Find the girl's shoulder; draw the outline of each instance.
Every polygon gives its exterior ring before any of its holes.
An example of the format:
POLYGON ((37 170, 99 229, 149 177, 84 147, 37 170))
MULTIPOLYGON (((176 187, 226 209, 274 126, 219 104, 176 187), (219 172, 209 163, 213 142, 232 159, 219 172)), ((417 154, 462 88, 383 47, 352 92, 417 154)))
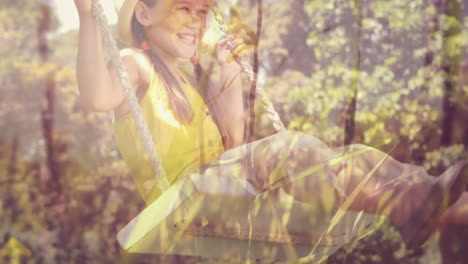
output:
MULTIPOLYGON (((146 92, 151 81, 152 71, 152 65, 148 57, 142 50, 134 48, 125 48, 120 51, 120 56, 128 74, 129 79, 132 84, 132 86, 136 93, 138 100, 141 101, 146 92)), ((129 107, 127 101, 123 100, 121 104, 115 109, 115 115, 118 117, 122 116, 129 112, 129 107)))
POLYGON ((127 69, 132 68, 132 71, 137 74, 140 83, 147 83, 148 80, 145 79, 150 75, 153 68, 152 64, 148 56, 141 49, 133 48, 125 48, 120 51, 120 55, 127 69))

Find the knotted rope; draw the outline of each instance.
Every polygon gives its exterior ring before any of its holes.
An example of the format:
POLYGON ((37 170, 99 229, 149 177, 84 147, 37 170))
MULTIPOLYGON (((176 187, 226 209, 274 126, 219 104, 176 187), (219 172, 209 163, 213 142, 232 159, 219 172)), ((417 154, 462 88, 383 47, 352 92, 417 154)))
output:
MULTIPOLYGON (((281 120, 272 103, 268 98, 266 93, 263 88, 255 84, 256 86, 255 92, 258 96, 255 98, 259 98, 265 109, 270 120, 272 120, 274 128, 278 132, 284 131, 285 128, 281 120)), ((223 18, 222 14, 216 1, 213 1, 212 10, 219 29, 224 37, 228 38, 229 34, 229 29, 223 18)), ((236 60, 242 68, 242 72, 246 74, 249 80, 250 84, 252 84, 256 81, 256 77, 254 72, 251 66, 245 57, 236 58, 236 60)))
POLYGON ((108 22, 99 0, 94 0, 92 10, 93 14, 96 18, 101 34, 104 48, 117 72, 120 82, 129 105, 131 114, 135 121, 136 127, 143 144, 145 152, 150 162, 156 177, 156 185, 163 191, 170 187, 159 157, 156 150, 156 143, 154 142, 147 123, 140 107, 135 93, 129 80, 128 74, 123 63, 114 37, 108 26, 108 22))

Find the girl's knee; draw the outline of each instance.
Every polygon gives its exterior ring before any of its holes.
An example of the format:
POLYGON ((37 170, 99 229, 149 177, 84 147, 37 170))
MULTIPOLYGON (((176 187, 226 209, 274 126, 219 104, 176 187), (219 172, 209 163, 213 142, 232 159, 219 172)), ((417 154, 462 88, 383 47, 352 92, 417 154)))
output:
POLYGON ((272 139, 271 145, 271 149, 276 151, 285 150, 303 150, 303 151, 317 148, 324 149, 328 149, 328 147, 319 139, 311 135, 299 132, 293 131, 284 131, 274 135, 272 139))

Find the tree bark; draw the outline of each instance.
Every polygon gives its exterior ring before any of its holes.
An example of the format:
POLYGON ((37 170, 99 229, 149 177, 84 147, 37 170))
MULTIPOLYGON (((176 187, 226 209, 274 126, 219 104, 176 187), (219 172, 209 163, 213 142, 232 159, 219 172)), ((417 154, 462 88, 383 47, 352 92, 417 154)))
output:
MULTIPOLYGON (((452 144, 452 135, 455 118, 456 109, 457 107, 454 101, 454 99, 456 89, 460 84, 458 80, 460 75, 461 58, 462 52, 460 47, 456 45, 450 45, 456 35, 462 34, 460 25, 456 23, 451 23, 450 26, 445 29, 443 33, 443 46, 442 69, 445 75, 445 79, 443 85, 442 127, 441 144, 443 146, 448 146, 452 144)), ((446 0, 444 4, 445 8, 445 13, 448 18, 454 18, 461 22, 462 20, 462 16, 461 12, 462 8, 459 1, 455 0, 446 0)))
POLYGON ((356 56, 354 64, 353 71, 350 94, 348 104, 346 108, 345 118, 344 137, 344 144, 347 145, 351 144, 354 138, 355 134, 355 115, 357 102, 358 88, 359 75, 361 55, 361 41, 362 19, 362 11, 360 3, 360 0, 354 0, 354 5, 356 21, 355 44, 356 56))
MULTIPOLYGON (((41 112, 42 131, 45 143, 46 161, 47 167, 51 177, 50 178, 49 185, 54 193, 60 194, 62 190, 59 168, 58 163, 57 165, 54 149, 54 141, 53 137, 54 133, 54 111, 55 89, 54 73, 49 73, 44 82, 45 89, 44 90, 45 104, 41 112)), ((48 33, 51 23, 51 7, 44 4, 41 7, 41 17, 39 18, 37 31, 38 43, 38 50, 42 63, 44 64, 48 62, 49 48, 46 34, 48 33)))

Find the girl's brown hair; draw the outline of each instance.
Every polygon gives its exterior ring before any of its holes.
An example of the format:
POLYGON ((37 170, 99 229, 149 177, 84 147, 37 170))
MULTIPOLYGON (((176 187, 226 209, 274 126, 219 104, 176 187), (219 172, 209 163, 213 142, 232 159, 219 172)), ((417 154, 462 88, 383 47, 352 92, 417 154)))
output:
MULTIPOLYGON (((155 52, 149 50, 144 51, 149 57, 157 74, 160 75, 165 85, 170 108, 179 122, 183 124, 188 124, 193 119, 194 115, 192 108, 178 81, 166 65, 155 52)), ((131 25, 133 37, 136 43, 140 44, 146 40, 146 36, 144 28, 138 21, 135 15, 133 15, 131 25)), ((153 7, 157 0, 140 0, 149 7, 153 7)))

